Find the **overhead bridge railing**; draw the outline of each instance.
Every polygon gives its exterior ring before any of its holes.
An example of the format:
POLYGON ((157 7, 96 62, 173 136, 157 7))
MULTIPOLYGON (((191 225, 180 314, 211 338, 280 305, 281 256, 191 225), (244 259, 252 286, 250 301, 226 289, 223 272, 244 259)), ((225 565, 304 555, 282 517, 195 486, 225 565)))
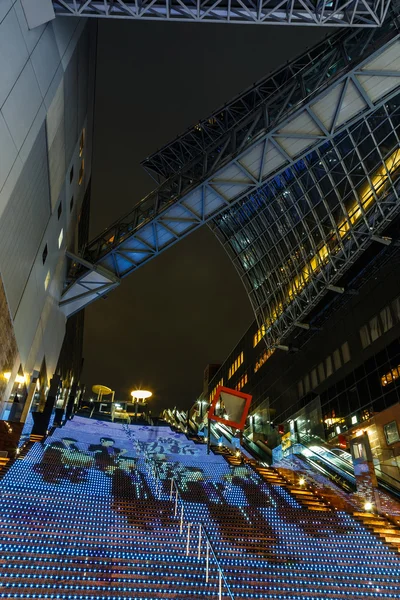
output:
POLYGON ((301 25, 337 27, 380 27, 391 0, 356 0, 351 3, 347 0, 323 1, 312 0, 307 2, 296 0, 253 1, 249 0, 214 0, 212 2, 205 0, 144 0, 139 2, 135 0, 52 0, 56 16, 89 17, 115 19, 197 22, 262 24, 301 25))

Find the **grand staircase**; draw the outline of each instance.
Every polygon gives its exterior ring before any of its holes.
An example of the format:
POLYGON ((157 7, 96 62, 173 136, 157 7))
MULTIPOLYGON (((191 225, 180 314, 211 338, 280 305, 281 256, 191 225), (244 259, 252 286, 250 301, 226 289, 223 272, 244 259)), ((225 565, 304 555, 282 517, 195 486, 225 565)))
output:
POLYGON ((17 460, 0 483, 0 597, 16 599, 105 600, 160 598, 178 600, 208 598, 244 598, 306 600, 400 598, 400 554, 371 530, 372 521, 380 522, 376 516, 365 524, 344 512, 332 509, 320 510, 312 505, 313 497, 287 482, 285 486, 275 473, 256 473, 250 464, 229 464, 222 455, 207 455, 204 447, 165 427, 141 427, 92 422, 76 417, 44 443, 35 443, 23 460, 17 460), (104 451, 99 440, 103 435, 116 441, 104 451), (68 448, 62 439, 73 439, 68 448))

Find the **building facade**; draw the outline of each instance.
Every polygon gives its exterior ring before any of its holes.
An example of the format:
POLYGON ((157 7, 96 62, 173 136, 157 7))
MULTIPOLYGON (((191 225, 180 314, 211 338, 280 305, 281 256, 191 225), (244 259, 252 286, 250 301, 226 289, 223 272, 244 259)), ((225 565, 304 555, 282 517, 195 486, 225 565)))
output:
MULTIPOLYGON (((66 380, 68 370, 63 361, 58 365, 66 328, 66 317, 59 305, 60 296, 66 280, 66 249, 76 253, 86 234, 81 223, 87 222, 90 194, 96 38, 96 24, 79 19, 57 19, 29 30, 21 1, 2 3, 0 7, 0 316, 1 323, 0 390, 0 419, 25 421, 30 408, 44 402, 53 375, 57 372, 66 380)), ((69 348, 73 339, 78 353, 82 338, 79 327, 70 333, 69 348)), ((70 367, 77 375, 77 367, 70 367)))
MULTIPOLYGON (((311 418, 313 410, 317 416, 314 428, 323 423, 318 432, 329 441, 337 442, 338 437, 367 424, 379 414, 389 411, 388 423, 381 423, 382 432, 388 424, 388 445, 395 449, 399 445, 400 417, 396 408, 400 400, 400 290, 399 286, 400 268, 400 252, 396 245, 383 248, 378 242, 371 247, 369 254, 356 264, 346 283, 347 291, 342 294, 332 293, 321 307, 310 315, 308 330, 298 329, 299 333, 291 339, 288 346, 268 349, 256 323, 252 325, 209 383, 207 401, 212 402, 218 384, 250 393, 253 397, 250 415, 268 415, 270 428, 263 426, 264 439, 273 446, 279 441, 278 432, 289 431, 289 421, 298 413, 305 413, 311 418)), ((389 226, 394 238, 399 230, 399 222, 389 226)), ((305 432, 311 430, 305 418, 305 432)))

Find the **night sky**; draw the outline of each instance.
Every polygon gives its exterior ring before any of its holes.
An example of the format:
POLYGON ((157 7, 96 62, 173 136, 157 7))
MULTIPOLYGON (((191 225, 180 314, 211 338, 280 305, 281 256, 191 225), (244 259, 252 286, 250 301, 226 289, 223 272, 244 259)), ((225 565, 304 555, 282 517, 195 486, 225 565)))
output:
MULTIPOLYGON (((91 238, 130 209, 153 188, 153 182, 140 165, 140 161, 268 73, 322 38, 326 31, 302 27, 284 27, 165 23, 101 20, 99 25, 91 211, 91 238)), ((240 279, 222 247, 207 227, 203 227, 131 275, 106 300, 99 300, 86 309, 83 380, 89 388, 97 382, 115 389, 117 400, 128 399, 130 390, 142 386, 153 391, 153 415, 166 406, 189 407, 201 392, 204 367, 211 362, 222 362, 251 324, 253 316, 250 304, 240 279)))

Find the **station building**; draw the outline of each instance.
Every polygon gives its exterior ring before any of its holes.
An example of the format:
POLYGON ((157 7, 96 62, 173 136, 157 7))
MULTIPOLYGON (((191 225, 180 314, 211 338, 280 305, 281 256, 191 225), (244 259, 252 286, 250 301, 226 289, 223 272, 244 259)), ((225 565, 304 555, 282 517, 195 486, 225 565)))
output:
POLYGON ((82 362, 83 312, 67 321, 59 300, 66 278, 66 251, 77 252, 87 240, 89 220, 96 37, 96 24, 82 19, 57 19, 29 28, 23 4, 18 0, 14 2, 2 2, 0 8, 0 315, 1 324, 0 405, 1 426, 8 421, 23 423, 29 412, 44 404, 52 376, 57 372, 61 379, 57 391, 58 400, 64 404, 72 385, 77 393, 82 362))

